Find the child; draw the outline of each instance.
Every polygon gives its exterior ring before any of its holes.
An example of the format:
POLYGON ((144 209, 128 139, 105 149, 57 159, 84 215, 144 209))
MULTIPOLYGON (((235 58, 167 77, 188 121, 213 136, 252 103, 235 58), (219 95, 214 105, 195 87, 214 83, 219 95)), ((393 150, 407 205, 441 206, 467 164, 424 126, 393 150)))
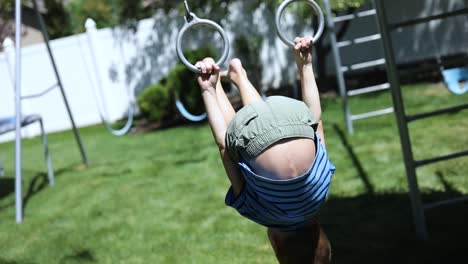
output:
POLYGON ((280 96, 269 97, 264 101, 250 82, 239 60, 235 59, 230 62, 229 70, 226 74, 239 89, 244 107, 236 113, 224 92, 219 79, 219 68, 210 57, 195 64, 201 71, 197 78, 208 115, 208 119, 227 175, 232 185, 226 196, 226 204, 233 207, 242 215, 268 228, 268 236, 280 263, 328 263, 330 259, 330 250, 327 238, 313 217, 325 200, 335 168, 328 158, 325 148, 325 140, 321 118, 321 106, 312 66, 312 42, 310 37, 295 38, 294 54, 301 82, 303 102, 280 96))

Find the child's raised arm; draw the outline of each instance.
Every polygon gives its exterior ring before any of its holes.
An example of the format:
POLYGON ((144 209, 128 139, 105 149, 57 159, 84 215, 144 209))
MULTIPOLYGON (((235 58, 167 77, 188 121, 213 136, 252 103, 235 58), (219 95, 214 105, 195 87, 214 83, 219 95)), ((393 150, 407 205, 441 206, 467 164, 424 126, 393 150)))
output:
POLYGON ((318 125, 317 132, 320 136, 322 140, 322 144, 325 145, 325 140, 323 128, 322 123, 322 113, 319 94, 313 70, 312 59, 312 45, 313 45, 311 37, 305 37, 301 38, 297 37, 294 41, 295 42, 294 53, 295 59, 300 77, 302 93, 302 98, 304 102, 314 114, 317 119, 318 125))
POLYGON ((202 61, 197 62, 195 66, 201 70, 202 72, 196 76, 201 90, 203 99, 208 116, 208 120, 216 143, 219 149, 221 158, 226 172, 234 191, 235 195, 238 195, 242 189, 243 185, 243 179, 239 167, 230 158, 226 150, 225 141, 227 126, 225 119, 218 103, 216 89, 219 76, 219 66, 215 64, 214 60, 210 58, 207 58, 202 61))

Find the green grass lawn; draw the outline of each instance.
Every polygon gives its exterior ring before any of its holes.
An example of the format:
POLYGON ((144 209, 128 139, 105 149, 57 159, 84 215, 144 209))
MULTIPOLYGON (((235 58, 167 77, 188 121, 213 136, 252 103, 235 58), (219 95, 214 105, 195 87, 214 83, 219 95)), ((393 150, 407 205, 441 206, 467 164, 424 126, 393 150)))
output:
MULTIPOLYGON (((39 138, 24 141, 23 170, 24 222, 18 226, 14 221, 13 165, 14 145, 10 143, 0 144, 0 157, 5 163, 6 177, 0 179, 0 264, 65 263, 276 263, 275 257, 266 236, 264 228, 243 218, 234 210, 224 205, 224 196, 229 186, 207 123, 199 126, 181 127, 144 134, 113 137, 100 126, 80 129, 91 164, 88 169, 83 166, 71 132, 49 134, 49 143, 56 174, 56 186, 47 187, 45 167, 39 138)), ((323 99, 324 121, 328 152, 337 167, 328 201, 319 214, 319 218, 332 243, 333 263, 464 263, 468 257, 467 203, 434 210, 426 213, 431 239, 425 243, 416 239, 412 223, 411 210, 398 133, 394 116, 388 115, 355 122, 355 134, 351 136, 346 133, 340 99, 331 97, 323 99)), ((419 159, 464 150, 468 145, 468 117, 462 112, 421 121, 410 125, 414 154, 419 159)), ((468 158, 460 158, 417 169, 424 201, 468 194, 468 158)), ((467 102, 468 95, 454 96, 441 87, 432 85, 418 85, 404 88, 407 112, 414 113, 467 102)), ((390 105, 391 101, 387 92, 376 96, 351 99, 352 110, 357 113, 390 105)))

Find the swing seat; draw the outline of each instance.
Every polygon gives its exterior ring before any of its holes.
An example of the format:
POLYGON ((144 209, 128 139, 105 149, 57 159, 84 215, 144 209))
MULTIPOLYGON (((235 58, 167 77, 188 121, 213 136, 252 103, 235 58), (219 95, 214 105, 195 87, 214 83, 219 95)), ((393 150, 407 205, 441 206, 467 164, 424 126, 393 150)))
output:
MULTIPOLYGON (((21 128, 25 127, 29 125, 37 122, 40 126, 42 142, 44 151, 46 164, 48 171, 49 184, 52 185, 54 184, 54 173, 52 163, 49 152, 48 148, 46 132, 45 132, 43 124, 43 120, 41 116, 37 114, 32 114, 30 115, 24 115, 21 120, 21 128)), ((0 135, 8 133, 16 130, 16 117, 3 117, 5 118, 0 117, 0 135)), ((3 167, 0 161, 0 174, 3 174, 3 167)))
POLYGON ((465 93, 468 92, 468 67, 459 67, 461 68, 457 68, 447 69, 443 70, 442 73, 444 80, 445 83, 450 92, 454 93, 452 94, 460 95, 465 93))
MULTIPOLYGON (((16 118, 14 117, 9 117, 5 118, 0 118, 0 135, 8 132, 13 131, 16 129, 16 118)), ((28 125, 39 121, 42 122, 42 118, 38 115, 27 115, 22 117, 21 127, 24 127, 28 125)))

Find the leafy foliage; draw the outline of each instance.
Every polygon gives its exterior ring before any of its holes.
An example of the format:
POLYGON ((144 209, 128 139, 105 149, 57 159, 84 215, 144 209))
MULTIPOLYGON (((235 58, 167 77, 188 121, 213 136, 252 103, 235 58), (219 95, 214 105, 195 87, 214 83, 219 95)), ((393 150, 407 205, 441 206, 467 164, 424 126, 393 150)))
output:
POLYGON ((57 0, 45 0, 44 2, 47 9, 47 14, 44 18, 48 31, 48 33, 51 39, 54 39, 70 35, 74 32, 73 31, 71 21, 69 16, 63 4, 63 1, 57 0))
MULTIPOLYGON (((199 114, 203 112, 203 103, 199 88, 194 73, 189 70, 186 66, 179 62, 170 72, 167 77, 156 84, 150 86, 143 91, 138 98, 138 104, 143 116, 144 117, 151 121, 158 122, 163 121, 174 116, 175 107, 171 107, 176 97, 177 97, 181 100, 188 111, 194 114, 199 114)), ((184 51, 184 53, 187 59, 192 62, 199 60, 205 57, 212 57, 214 53, 211 49, 203 48, 201 49, 184 51)))
POLYGON ((137 102, 143 116, 149 120, 157 122, 162 121, 168 114, 167 110, 169 105, 170 99, 170 93, 168 87, 163 83, 161 82, 150 86, 143 91, 138 98, 137 102))
POLYGON ((75 0, 68 5, 68 8, 71 14, 73 21, 73 26, 76 33, 85 31, 84 24, 87 18, 92 18, 96 23, 97 28, 110 27, 116 24, 116 17, 113 13, 112 5, 110 0, 103 0, 99 1, 89 0, 75 0))
POLYGON ((248 77, 255 87, 261 87, 262 71, 262 65, 259 58, 260 51, 262 44, 262 39, 258 36, 254 36, 240 35, 235 38, 233 46, 234 52, 237 56, 242 62, 244 67, 248 69, 248 77))
POLYGON ((7 37, 12 35, 14 30, 12 21, 11 21, 13 17, 13 10, 14 2, 11 0, 0 0, 0 45, 1 47, 1 42, 7 37))
MULTIPOLYGON (((170 89, 173 89, 174 95, 179 97, 179 98, 184 104, 188 111, 195 114, 199 114, 203 111, 204 107, 199 87, 195 77, 194 73, 189 70, 186 66, 179 62, 169 75, 167 84, 170 89)), ((214 53, 211 49, 205 48, 200 49, 184 51, 186 57, 190 62, 194 62, 202 59, 206 57, 213 57, 214 53)))
MULTIPOLYGON (((73 32, 84 32, 84 22, 89 16, 96 21, 98 28, 123 25, 135 31, 138 20, 149 17, 156 11, 161 9, 166 11, 177 9, 181 13, 185 12, 183 1, 173 1, 151 0, 147 1, 139 0, 76 0, 72 1, 67 5, 68 13, 61 0, 44 0, 48 11, 45 18, 51 38, 55 38, 69 35, 73 32)), ((202 17, 209 17, 214 20, 221 20, 229 11, 229 6, 231 3, 240 0, 188 0, 191 11, 196 13, 202 17)), ((337 10, 358 7, 369 2, 369 0, 331 0, 332 9, 337 10)), ((253 0, 248 3, 253 10, 263 3, 267 5, 273 12, 283 0, 253 0)), ((0 2, 0 29, 5 15, 3 10, 7 10, 13 1, 9 0, 4 0, 0 2)))
POLYGON ((148 17, 150 17, 152 13, 150 9, 144 8, 142 0, 112 0, 113 6, 114 11, 117 16, 117 24, 125 25, 131 28, 135 29, 138 20, 148 17))
POLYGON ((361 6, 370 2, 370 0, 333 0, 331 1, 332 9, 345 9, 349 7, 353 7, 356 8, 361 6))

